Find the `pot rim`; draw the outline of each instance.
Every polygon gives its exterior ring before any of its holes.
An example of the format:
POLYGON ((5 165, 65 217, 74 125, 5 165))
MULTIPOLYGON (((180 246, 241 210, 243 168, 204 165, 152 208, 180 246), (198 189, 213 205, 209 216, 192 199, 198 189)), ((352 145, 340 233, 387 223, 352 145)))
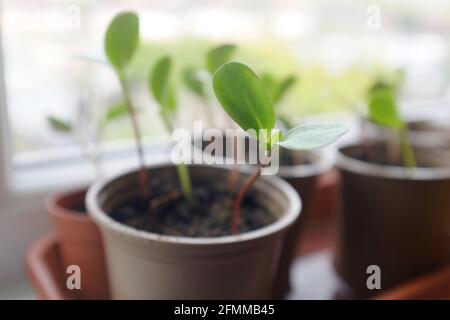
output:
POLYGON ((76 195, 82 193, 87 194, 88 187, 82 187, 80 188, 74 189, 66 191, 62 191, 53 193, 45 199, 45 209, 52 215, 61 218, 78 222, 86 222, 91 221, 87 212, 82 212, 70 209, 62 206, 57 203, 61 198, 70 196, 71 195, 76 195))
MULTIPOLYGON (((348 148, 361 146, 361 141, 353 142, 340 146, 337 150, 336 155, 336 166, 341 169, 363 175, 387 178, 389 179, 412 180, 420 181, 433 180, 443 180, 450 179, 450 167, 421 167, 409 168, 397 166, 376 164, 354 158, 344 154, 343 150, 348 148)), ((431 149, 436 150, 436 148, 428 148, 431 149)))
MULTIPOLYGON (((121 178, 138 170, 134 168, 125 171, 93 184, 88 190, 86 197, 86 203, 88 214, 99 226, 108 228, 115 232, 120 233, 139 240, 144 240, 160 242, 171 244, 203 245, 215 245, 235 243, 242 243, 259 238, 262 238, 278 232, 286 228, 294 222, 300 214, 302 207, 301 200, 297 193, 287 182, 276 176, 269 177, 262 175, 256 183, 267 183, 280 190, 288 199, 290 206, 286 213, 280 218, 273 223, 258 229, 236 235, 230 235, 218 237, 192 237, 164 235, 136 229, 119 222, 113 219, 101 209, 96 199, 101 190, 111 182, 121 178)), ((175 165, 169 162, 155 164, 147 165, 146 170, 152 170, 175 165)), ((189 167, 194 167, 215 168, 223 170, 229 170, 226 166, 216 165, 189 165, 189 167)), ((242 173, 248 175, 248 171, 244 170, 238 170, 242 173)))

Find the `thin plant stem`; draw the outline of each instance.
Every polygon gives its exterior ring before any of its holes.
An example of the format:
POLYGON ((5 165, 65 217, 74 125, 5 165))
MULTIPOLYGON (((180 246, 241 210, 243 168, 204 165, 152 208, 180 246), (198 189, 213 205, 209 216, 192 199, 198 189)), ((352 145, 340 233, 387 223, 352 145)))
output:
MULTIPOLYGON (((188 200, 192 198, 192 185, 188 169, 184 163, 180 163, 176 165, 178 177, 183 195, 188 200)), ((169 133, 173 131, 173 126, 171 122, 167 116, 164 112, 160 112, 160 114, 167 132, 169 133)))
POLYGON ((190 199, 192 198, 192 186, 190 178, 189 172, 186 165, 184 163, 180 163, 176 165, 177 171, 181 186, 182 192, 185 198, 190 199))
POLYGON ((138 157, 140 164, 139 175, 139 179, 141 198, 142 203, 145 208, 145 203, 148 199, 149 195, 149 179, 145 164, 144 152, 141 133, 138 124, 135 109, 132 103, 127 83, 126 78, 123 72, 119 71, 118 73, 120 84, 122 89, 125 102, 127 106, 132 124, 137 149, 138 157))
POLYGON ((238 140, 236 136, 233 136, 233 157, 234 163, 228 175, 228 190, 230 193, 234 193, 237 187, 237 183, 239 178, 239 173, 237 163, 237 150, 238 152, 237 146, 238 140))
POLYGON ((233 206, 233 210, 231 220, 231 234, 238 234, 238 226, 241 214, 241 205, 246 195, 252 187, 258 178, 261 174, 261 166, 258 164, 257 168, 251 176, 240 190, 234 202, 233 206))
POLYGON ((417 166, 417 164, 415 156, 414 151, 409 140, 408 133, 406 128, 400 130, 400 137, 401 149, 403 161, 405 166, 409 168, 413 168, 417 166))

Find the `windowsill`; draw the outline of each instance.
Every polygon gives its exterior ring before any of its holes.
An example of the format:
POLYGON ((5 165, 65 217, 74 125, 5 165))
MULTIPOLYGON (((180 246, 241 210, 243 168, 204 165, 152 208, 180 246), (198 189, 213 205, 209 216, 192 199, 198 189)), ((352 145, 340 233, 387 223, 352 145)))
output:
MULTIPOLYGON (((95 180, 95 173, 91 164, 86 161, 80 159, 80 162, 68 164, 64 162, 58 165, 54 165, 45 167, 17 170, 15 177, 11 185, 11 190, 13 194, 49 192, 57 190, 61 188, 73 188, 87 185, 95 180)), ((126 156, 116 159, 110 159, 105 161, 101 164, 102 168, 102 176, 107 177, 122 171, 138 167, 138 161, 135 153, 131 152, 126 156)), ((169 159, 169 155, 167 151, 160 150, 146 155, 146 163, 156 163, 165 161, 169 159)))

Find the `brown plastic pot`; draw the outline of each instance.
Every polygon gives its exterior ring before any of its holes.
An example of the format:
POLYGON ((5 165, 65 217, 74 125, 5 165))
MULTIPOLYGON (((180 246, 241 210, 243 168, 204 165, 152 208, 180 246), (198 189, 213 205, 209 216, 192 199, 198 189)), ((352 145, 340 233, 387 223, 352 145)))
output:
MULTIPOLYGON (((301 208, 299 196, 289 184, 279 178, 264 176, 257 180, 253 188, 254 193, 261 205, 278 218, 274 223, 259 229, 237 235, 209 238, 197 238, 162 235, 138 230, 120 223, 109 217, 108 213, 124 202, 139 196, 137 176, 134 171, 94 184, 89 190, 87 197, 87 204, 90 215, 99 225, 104 238, 112 297, 116 299, 265 299, 271 297, 271 290, 281 248, 286 231, 298 217, 301 208)), ((229 170, 224 167, 194 165, 188 167, 193 181, 201 179, 215 183, 225 183, 229 170)), ((171 164, 151 166, 149 172, 151 177, 158 177, 176 174, 176 168, 171 164)), ((249 174, 242 172, 239 177, 240 183, 249 178, 249 174)))
POLYGON ((57 194, 49 198, 46 204, 47 209, 50 213, 53 219, 59 243, 61 255, 61 259, 64 270, 70 265, 76 265, 80 267, 81 273, 81 290, 75 290, 78 299, 108 299, 109 295, 102 238, 99 229, 85 212, 80 212, 80 208, 84 208, 86 189, 70 192, 57 194))
MULTIPOLYGON (((383 290, 437 267, 448 261, 450 253, 450 156, 443 150, 414 147, 418 163, 421 167, 410 169, 404 167, 380 165, 358 160, 364 149, 359 145, 351 145, 338 150, 337 163, 341 176, 341 206, 338 217, 338 244, 335 265, 342 278, 355 290, 364 294, 371 294, 378 290, 368 290, 366 283, 368 276, 366 270, 369 265, 378 265, 381 270, 381 286, 383 290)), ((370 145, 374 153, 383 153, 384 145, 370 145)))

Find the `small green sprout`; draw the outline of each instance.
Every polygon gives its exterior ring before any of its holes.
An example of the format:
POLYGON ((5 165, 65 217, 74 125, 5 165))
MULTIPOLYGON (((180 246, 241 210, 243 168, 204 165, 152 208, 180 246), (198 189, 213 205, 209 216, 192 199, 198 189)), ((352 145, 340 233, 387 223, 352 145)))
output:
POLYGON ((72 125, 71 123, 67 121, 62 119, 55 116, 48 116, 47 120, 48 120, 49 125, 57 132, 64 133, 71 133, 72 131, 72 125))
POLYGON ((221 45, 213 48, 209 50, 206 56, 206 65, 209 72, 212 76, 219 67, 226 63, 230 61, 236 50, 237 46, 233 44, 224 44, 226 45, 221 45))
MULTIPOLYGON (((293 86, 297 80, 296 76, 292 75, 287 76, 281 79, 277 79, 273 74, 266 72, 261 74, 260 78, 263 83, 272 102, 277 110, 279 103, 286 94, 293 86)), ((286 129, 290 129, 294 127, 293 123, 287 116, 283 116, 278 114, 277 119, 283 124, 286 129)))
MULTIPOLYGON (((172 59, 168 56, 164 56, 156 62, 152 72, 150 72, 149 79, 149 88, 155 99, 158 102, 160 114, 166 129, 169 134, 174 130, 174 125, 177 108, 177 104, 175 92, 171 79, 172 59)), ((188 169, 184 163, 177 164, 177 170, 180 183, 183 194, 186 199, 192 199, 192 186, 188 169)))
POLYGON ((104 135, 104 131, 110 123, 124 116, 126 114, 117 106, 124 105, 122 104, 112 105, 103 116, 103 118, 97 120, 87 108, 84 99, 77 110, 77 116, 75 120, 70 121, 51 115, 46 118, 49 125, 54 131, 64 135, 71 136, 73 140, 79 145, 83 157, 92 163, 96 174, 97 179, 101 177, 100 156, 98 145, 101 141, 104 135), (92 148, 89 148, 89 142, 92 141, 92 148))
POLYGON ((212 109, 213 99, 213 95, 211 87, 211 79, 216 69, 230 60, 237 49, 237 46, 232 44, 227 44, 214 47, 208 51, 205 58, 204 67, 190 67, 185 70, 183 74, 183 82, 188 89, 204 101, 206 108, 206 113, 209 121, 212 125, 214 122, 214 114, 212 109))
POLYGON ((115 16, 108 27, 105 37, 104 42, 105 53, 119 80, 121 87, 125 103, 132 123, 133 131, 136 143, 137 152, 140 163, 139 178, 142 205, 145 206, 145 202, 148 198, 149 178, 145 165, 144 152, 141 134, 138 124, 135 107, 133 106, 130 94, 128 81, 126 76, 127 68, 139 45, 139 20, 137 15, 132 12, 122 12, 115 16))
POLYGON ((383 81, 377 81, 370 89, 368 93, 368 98, 369 116, 370 120, 382 126, 396 131, 399 136, 403 161, 405 166, 411 168, 416 166, 416 161, 414 152, 408 138, 407 127, 406 123, 404 122, 399 113, 396 101, 396 85, 391 85, 383 81))
MULTIPOLYGON (((254 137, 270 152, 276 143, 285 148, 296 150, 304 150, 323 147, 333 142, 347 131, 346 127, 338 123, 305 124, 294 127, 284 135, 275 129, 276 118, 274 108, 270 97, 263 83, 251 69, 242 63, 234 62, 229 62, 218 68, 213 76, 213 86, 215 94, 224 109, 228 114, 242 129, 264 134, 258 134, 254 137)), ((240 209, 242 201, 261 173, 261 164, 255 171, 239 192, 234 202, 231 225, 233 235, 237 233, 240 216, 240 209)))

